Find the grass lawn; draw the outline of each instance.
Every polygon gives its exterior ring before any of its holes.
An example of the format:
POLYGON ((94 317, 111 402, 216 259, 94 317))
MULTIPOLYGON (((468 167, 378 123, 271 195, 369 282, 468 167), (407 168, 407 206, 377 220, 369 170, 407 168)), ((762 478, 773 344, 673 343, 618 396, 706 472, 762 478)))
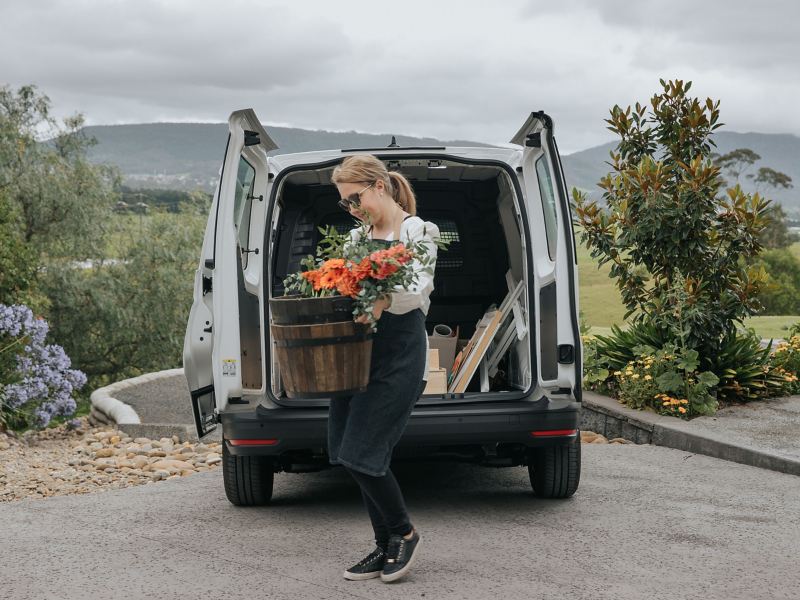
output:
MULTIPOLYGON (((615 324, 620 326, 624 324, 623 316, 625 311, 621 301, 619 293, 613 280, 609 278, 609 264, 599 268, 590 256, 589 251, 577 241, 578 267, 579 272, 580 308, 586 321, 591 327, 592 333, 604 335, 609 334, 611 325, 615 324)), ((763 338, 784 338, 790 325, 800 321, 800 315, 788 315, 786 316, 763 316, 753 317, 745 320, 745 327, 752 328, 763 338)), ((788 248, 800 259, 800 241, 788 248)))

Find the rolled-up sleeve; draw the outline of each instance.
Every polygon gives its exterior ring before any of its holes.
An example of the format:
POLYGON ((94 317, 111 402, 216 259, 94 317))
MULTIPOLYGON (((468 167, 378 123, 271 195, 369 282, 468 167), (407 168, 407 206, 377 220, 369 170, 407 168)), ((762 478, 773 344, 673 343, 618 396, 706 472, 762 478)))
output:
POLYGON ((387 311, 394 314, 405 314, 417 308, 422 309, 423 313, 427 315, 430 304, 430 295, 434 288, 434 269, 438 249, 435 242, 440 236, 439 228, 433 223, 424 221, 420 219, 415 219, 409 223, 405 232, 401 237, 401 241, 405 243, 422 241, 428 249, 428 255, 435 260, 429 267, 431 272, 426 271, 420 261, 415 259, 411 263, 416 275, 416 282, 406 289, 401 286, 395 286, 391 295, 391 304, 387 311))

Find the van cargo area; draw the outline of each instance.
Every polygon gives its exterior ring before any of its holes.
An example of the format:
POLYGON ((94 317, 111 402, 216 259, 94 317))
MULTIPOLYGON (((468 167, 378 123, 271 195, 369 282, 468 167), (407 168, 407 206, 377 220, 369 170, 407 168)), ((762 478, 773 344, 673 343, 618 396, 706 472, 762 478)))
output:
MULTIPOLYGON (((495 349, 494 360, 475 372, 462 394, 424 395, 418 403, 426 404, 460 400, 488 401, 494 399, 508 400, 529 390, 535 381, 531 355, 532 326, 529 299, 529 232, 512 173, 503 165, 473 164, 453 160, 399 157, 388 162, 389 168, 403 173, 411 182, 416 195, 418 216, 437 225, 444 240, 450 242, 448 249, 439 251, 431 300, 426 326, 429 336, 437 324, 445 324, 458 333, 461 347, 474 335, 477 324, 490 307, 501 307, 512 290, 522 281, 521 289, 487 353, 487 359, 495 349)), ((269 296, 281 296, 284 291, 283 280, 288 274, 302 270, 300 261, 314 252, 321 237, 319 227, 332 226, 343 234, 359 224, 353 217, 338 207, 339 194, 330 181, 334 164, 320 168, 295 168, 276 182, 276 202, 267 236, 274 231, 269 267, 269 296)), ((270 390, 281 405, 301 405, 304 401, 287 399, 281 386, 279 368, 272 352, 270 390)), ((258 321, 257 313, 247 320, 243 313, 241 321, 243 349, 249 337, 255 345, 252 325, 258 321)), ((253 303, 240 300, 240 309, 253 311, 253 303)), ((243 351, 243 375, 247 373, 246 355, 243 351)), ((269 315, 265 313, 264 323, 269 323, 269 315)), ((246 294, 242 285, 239 294, 246 294)))

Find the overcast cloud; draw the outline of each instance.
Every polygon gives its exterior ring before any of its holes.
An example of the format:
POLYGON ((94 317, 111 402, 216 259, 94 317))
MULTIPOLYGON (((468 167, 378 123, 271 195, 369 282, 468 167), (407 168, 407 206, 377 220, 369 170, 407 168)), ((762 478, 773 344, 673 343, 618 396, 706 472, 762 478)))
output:
POLYGON ((658 78, 692 79, 695 94, 719 99, 727 130, 800 134, 800 36, 798 32, 799 3, 788 0, 631 2, 623 0, 504 0, 497 2, 457 0, 240 2, 121 0, 25 1, 3 0, 0 10, 0 83, 15 87, 32 82, 49 95, 58 117, 82 111, 90 125, 162 121, 224 121, 232 110, 252 106, 264 123, 316 129, 395 133, 497 143, 507 143, 531 110, 544 109, 553 116, 562 152, 576 151, 611 139, 602 122, 610 106, 647 100, 658 88, 658 78))

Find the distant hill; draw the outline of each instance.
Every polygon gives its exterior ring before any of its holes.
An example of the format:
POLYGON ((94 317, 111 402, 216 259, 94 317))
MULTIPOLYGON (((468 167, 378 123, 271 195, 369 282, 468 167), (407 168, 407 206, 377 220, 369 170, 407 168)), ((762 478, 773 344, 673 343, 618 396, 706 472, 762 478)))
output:
MULTIPOLYGON (((786 212, 796 217, 800 217, 800 137, 788 134, 739 133, 722 131, 716 133, 713 138, 717 145, 717 153, 724 154, 738 148, 749 148, 761 156, 761 160, 752 167, 749 172, 755 173, 759 167, 765 166, 787 174, 792 178, 794 187, 784 190, 762 189, 763 194, 781 204, 786 212)), ((609 152, 615 147, 615 143, 611 142, 562 157, 565 173, 569 188, 575 187, 590 192, 593 198, 599 199, 602 194, 596 184, 610 169, 606 163, 610 161, 609 152)), ((753 185, 743 176, 739 182, 746 191, 754 191, 753 185)))
MULTIPOLYGON (((123 173, 126 184, 135 187, 214 190, 223 157, 228 130, 226 123, 203 124, 199 123, 153 123, 109 126, 87 126, 84 133, 95 138, 98 144, 91 148, 89 155, 92 161, 117 165, 123 173)), ((387 147, 393 134, 373 134, 353 132, 336 132, 267 126, 266 130, 280 148, 270 154, 301 152, 336 148, 387 147)), ((440 145, 463 146, 490 146, 486 144, 460 140, 444 141, 433 138, 424 138, 396 135, 396 142, 402 146, 423 146, 440 145)))
MULTIPOLYGON (((227 123, 152 123, 108 126, 91 126, 84 128, 87 134, 97 139, 98 144, 89 151, 92 161, 115 164, 122 170, 127 186, 212 191, 215 186, 225 147, 227 123)), ((763 157, 753 168, 754 173, 759 166, 768 166, 792 177, 795 187, 787 190, 768 190, 767 195, 780 202, 788 213, 800 218, 800 137, 787 134, 719 132, 714 136, 719 153, 725 153, 737 148, 749 148, 763 157)), ((336 148, 385 147, 390 143, 392 134, 374 134, 351 132, 336 132, 267 126, 267 130, 280 149, 272 153, 289 153, 336 148)), ((601 197, 596 184, 608 170, 609 151, 615 146, 613 142, 563 156, 566 178, 570 189, 574 186, 590 192, 596 198, 601 197)), ((433 138, 420 138, 396 135, 397 143, 402 146, 437 145, 470 146, 490 146, 486 144, 462 140, 443 141, 433 138)), ((752 191, 749 180, 742 178, 743 188, 752 191)))

